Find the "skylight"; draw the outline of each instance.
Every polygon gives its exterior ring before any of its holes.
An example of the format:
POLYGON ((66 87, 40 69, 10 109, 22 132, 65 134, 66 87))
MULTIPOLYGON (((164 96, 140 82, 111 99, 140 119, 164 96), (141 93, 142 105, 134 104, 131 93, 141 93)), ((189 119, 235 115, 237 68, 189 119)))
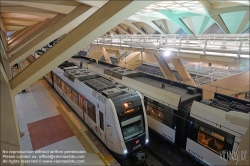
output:
POLYGON ((151 5, 150 5, 144 9, 143 9, 135 14, 138 15, 145 15, 145 16, 154 11, 157 12, 159 10, 175 10, 191 12, 200 14, 204 14, 206 13, 204 9, 200 3, 199 1, 160 1, 160 2, 158 1, 151 5))

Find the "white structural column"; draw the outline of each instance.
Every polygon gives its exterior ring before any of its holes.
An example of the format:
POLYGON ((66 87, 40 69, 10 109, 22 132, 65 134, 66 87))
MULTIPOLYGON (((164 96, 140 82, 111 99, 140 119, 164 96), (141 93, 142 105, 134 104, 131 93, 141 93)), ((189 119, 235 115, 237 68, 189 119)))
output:
MULTIPOLYGON (((97 8, 91 7, 84 4, 80 5, 55 24, 49 28, 21 49, 9 59, 10 64, 12 65, 24 59, 30 55, 50 42, 56 39, 71 30, 77 26, 83 21, 85 20, 97 10, 97 8)), ((77 51, 76 52, 71 55, 74 55, 77 51)))
POLYGON ((123 20, 123 24, 127 25, 127 26, 131 27, 142 34, 145 34, 143 31, 133 24, 133 21, 129 20, 125 20, 124 22, 123 20))
POLYGON ((116 58, 119 64, 120 61, 120 58, 121 56, 119 51, 117 50, 116 49, 115 54, 116 58))
POLYGON ((8 79, 9 81, 12 77, 11 68, 11 66, 9 66, 8 59, 4 46, 3 42, 2 41, 1 39, 0 42, 0 52, 1 50, 0 54, 1 52, 0 57, 1 59, 0 60, 3 66, 3 68, 8 79))
MULTIPOLYGON (((47 23, 49 19, 46 19, 46 20, 39 22, 33 25, 31 25, 26 29, 30 29, 25 32, 27 33, 25 33, 21 36, 15 41, 8 45, 9 50, 15 46, 19 43, 22 43, 24 39, 28 36, 29 36, 37 30, 42 26, 47 23)), ((9 54, 8 54, 9 56, 11 55, 9 54)))
POLYGON ((175 76, 169 66, 167 62, 167 60, 164 56, 158 55, 155 54, 155 57, 158 63, 161 70, 166 78, 171 80, 173 81, 177 81, 176 77, 175 76))
POLYGON ((170 32, 167 24, 167 20, 165 19, 163 19, 162 22, 167 33, 169 34, 170 32))
POLYGON ((109 54, 105 49, 106 48, 102 47, 102 52, 104 56, 105 60, 107 63, 112 64, 112 63, 110 59, 109 54))
POLYGON ((200 2, 203 6, 207 13, 208 15, 209 13, 210 17, 214 19, 217 24, 225 33, 229 34, 230 32, 225 23, 221 17, 220 14, 232 12, 245 11, 249 11, 249 6, 237 6, 221 8, 218 8, 218 5, 214 4, 213 6, 210 2, 206 1, 200 1, 200 2))
POLYGON ((140 66, 143 63, 141 59, 141 53, 139 52, 134 52, 132 53, 127 56, 121 61, 118 64, 118 66, 127 68, 133 70, 140 66))
POLYGON ((97 46, 93 46, 89 52, 88 56, 87 54, 88 57, 97 61, 103 56, 103 55, 101 47, 97 46))
POLYGON ((113 27, 120 23, 120 21, 125 19, 136 12, 149 5, 153 3, 152 1, 145 1, 128 0, 124 1, 109 1, 102 7, 79 25, 74 29, 64 38, 42 56, 34 62, 27 67, 20 73, 10 81, 11 88, 15 94, 19 92, 43 76, 54 68, 68 59, 78 51, 86 47, 94 40, 104 34, 113 27))
POLYGON ((180 59, 173 59, 173 64, 176 70, 182 79, 184 83, 189 85, 196 86, 195 82, 194 82, 189 73, 186 69, 184 65, 183 64, 180 59))
POLYGON ((9 56, 10 55, 14 54, 26 45, 36 37, 47 29, 53 25, 65 16, 66 15, 60 14, 58 14, 58 15, 48 21, 31 34, 27 36, 27 37, 17 44, 11 48, 10 49, 8 52, 9 56))

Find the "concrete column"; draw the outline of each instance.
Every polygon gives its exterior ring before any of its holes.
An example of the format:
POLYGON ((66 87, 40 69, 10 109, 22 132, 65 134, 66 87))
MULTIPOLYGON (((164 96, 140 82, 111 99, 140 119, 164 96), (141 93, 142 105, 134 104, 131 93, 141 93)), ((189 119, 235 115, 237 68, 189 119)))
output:
POLYGON ((180 59, 173 59, 173 64, 177 72, 178 72, 184 83, 189 85, 196 86, 195 82, 194 82, 189 73, 186 69, 184 65, 183 64, 180 59))
POLYGON ((161 70, 166 78, 171 80, 173 81, 177 81, 176 77, 175 76, 169 66, 165 57, 164 56, 156 55, 155 56, 155 57, 158 63, 161 70))
MULTIPOLYGON (((132 14, 145 7, 153 3, 150 1, 142 1, 129 0, 125 1, 109 1, 103 6, 87 18, 85 14, 80 14, 79 19, 84 21, 79 23, 79 20, 69 14, 64 17, 71 16, 70 21, 66 22, 69 24, 68 28, 73 29, 70 33, 42 56, 27 67, 15 77, 10 81, 11 88, 14 94, 19 92, 30 85, 50 71, 55 67, 67 60, 78 51, 85 47, 87 47, 91 42, 105 33, 110 29, 118 24, 119 24, 120 20, 126 19, 128 17, 132 14), (76 28, 72 27, 71 23, 72 19, 77 19, 73 21, 79 25, 76 28)), ((24 47, 22 52, 20 49, 20 54, 11 60, 11 63, 17 62, 24 58, 28 56, 35 47, 30 48, 29 44, 24 47), (26 46, 27 51, 24 49, 26 46)), ((66 20, 63 19, 56 23, 61 30, 62 27, 59 23, 65 23, 66 20), (64 20, 63 22, 60 21, 64 20)), ((80 10, 80 12, 84 13, 83 9, 77 8, 81 6, 81 5, 74 10, 80 10)), ((38 43, 42 37, 43 38, 44 33, 39 36, 38 43)), ((54 38, 56 36, 49 36, 54 38)), ((45 42, 47 39, 42 41, 45 42)), ((52 29, 56 27, 54 25, 53 28, 52 29)))
POLYGON ((110 61, 109 53, 104 49, 106 48, 102 47, 102 52, 107 63, 112 64, 111 59, 110 61))
POLYGON ((139 52, 134 52, 130 54, 121 61, 118 64, 118 66, 124 67, 132 70, 136 69, 138 67, 143 64, 143 62, 141 58, 141 53, 139 52))
POLYGON ((10 49, 8 52, 9 55, 15 54, 18 51, 30 42, 36 37, 47 29, 53 25, 65 16, 66 15, 60 14, 58 14, 58 15, 51 19, 52 20, 47 19, 45 20, 45 24, 44 24, 41 26, 35 31, 29 35, 24 39, 23 40, 12 47, 10 49))

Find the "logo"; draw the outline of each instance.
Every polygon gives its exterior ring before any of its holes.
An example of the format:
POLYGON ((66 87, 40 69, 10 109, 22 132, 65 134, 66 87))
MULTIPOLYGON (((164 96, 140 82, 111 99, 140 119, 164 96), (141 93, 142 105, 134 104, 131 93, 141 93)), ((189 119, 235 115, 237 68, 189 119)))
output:
POLYGON ((141 144, 136 145, 134 148, 133 146, 133 150, 135 150, 141 147, 141 144))
POLYGON ((139 144, 139 140, 135 140, 135 143, 136 145, 139 144))
POLYGON ((188 149, 188 152, 200 160, 203 160, 203 157, 198 154, 192 150, 190 149, 188 149))
POLYGON ((239 145, 236 150, 237 151, 231 151, 223 150, 220 152, 220 156, 222 160, 228 160, 226 161, 232 160, 236 160, 236 165, 237 165, 239 161, 247 161, 247 150, 243 151, 238 151, 239 147, 239 145))

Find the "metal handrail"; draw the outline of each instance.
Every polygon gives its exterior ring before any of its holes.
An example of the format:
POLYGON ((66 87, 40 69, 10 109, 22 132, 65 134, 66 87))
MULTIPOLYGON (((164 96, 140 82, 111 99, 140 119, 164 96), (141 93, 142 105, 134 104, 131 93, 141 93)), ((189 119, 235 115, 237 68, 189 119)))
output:
MULTIPOLYGON (((136 48, 135 46, 131 46, 126 43, 133 43, 137 44, 142 43, 151 43, 155 45, 159 49, 167 49, 171 48, 178 52, 188 50, 199 51, 205 55, 208 52, 229 53, 234 54, 240 58, 242 54, 245 56, 249 55, 249 40, 250 38, 248 34, 226 34, 200 35, 194 36, 196 35, 182 35, 176 34, 172 35, 166 34, 167 35, 157 34, 150 34, 146 35, 120 35, 104 36, 95 40, 94 40, 93 44, 102 45, 107 45, 123 47, 131 48, 136 48)), ((148 48, 143 48, 146 49, 148 48)))

